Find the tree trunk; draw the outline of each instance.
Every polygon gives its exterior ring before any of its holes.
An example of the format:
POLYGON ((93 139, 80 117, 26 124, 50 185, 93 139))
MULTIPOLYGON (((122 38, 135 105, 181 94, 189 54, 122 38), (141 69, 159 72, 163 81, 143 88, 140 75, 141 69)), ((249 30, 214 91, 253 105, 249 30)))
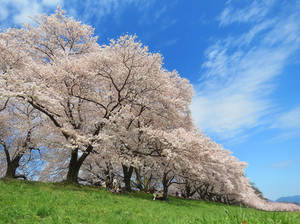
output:
POLYGON ((7 160, 7 170, 5 176, 7 178, 15 178, 17 177, 16 172, 16 171, 19 166, 19 162, 22 156, 23 155, 18 155, 11 161, 7 160))
POLYGON ((7 178, 15 178, 16 176, 16 171, 19 166, 19 162, 23 155, 22 153, 17 154, 15 158, 12 161, 6 144, 4 141, 0 141, 0 143, 3 147, 5 153, 7 165, 7 168, 5 176, 7 178))
POLYGON ((191 195, 191 188, 188 182, 187 182, 185 186, 185 189, 187 198, 189 198, 191 195))
POLYGON ((78 149, 73 150, 71 154, 70 164, 69 162, 67 177, 66 182, 71 184, 75 184, 78 183, 78 179, 79 171, 83 163, 86 158, 90 153, 92 151, 92 147, 90 146, 88 146, 87 150, 83 153, 79 159, 78 158, 78 149))
POLYGON ((144 188, 145 192, 148 192, 150 190, 150 186, 152 179, 152 173, 151 173, 149 178, 146 176, 144 176, 144 188))
POLYGON ((168 187, 169 186, 165 185, 163 187, 163 200, 167 200, 168 198, 168 187))
POLYGON ((168 173, 164 173, 162 182, 163 186, 163 200, 167 200, 168 198, 168 189, 170 185, 170 181, 167 177, 168 173))
POLYGON ((25 179, 26 179, 25 175, 16 175, 16 171, 19 166, 20 166, 19 163, 24 154, 26 149, 27 149, 31 139, 32 129, 30 129, 27 133, 25 141, 22 145, 22 149, 24 150, 19 151, 15 157, 11 160, 11 158, 7 147, 5 143, 6 142, 1 141, 0 144, 4 147, 4 151, 6 156, 7 166, 7 170, 5 176, 5 177, 10 178, 17 178, 21 177, 25 179))
POLYGON ((194 189, 191 184, 189 183, 191 182, 186 181, 185 188, 185 190, 187 198, 189 198, 193 196, 197 191, 197 190, 194 186, 194 189))
POLYGON ((124 178, 125 187, 125 191, 130 192, 131 190, 131 177, 134 169, 131 165, 128 169, 128 167, 124 165, 122 165, 124 178))
POLYGON ((105 180, 106 189, 112 189, 113 185, 113 182, 114 176, 112 164, 109 162, 105 162, 106 166, 106 169, 104 170, 105 180))
POLYGON ((14 178, 16 175, 16 170, 18 166, 17 166, 11 162, 10 161, 7 165, 7 168, 5 176, 7 178, 14 178))
POLYGON ((137 186, 136 186, 140 191, 144 191, 145 190, 143 184, 142 178, 140 174, 140 170, 136 168, 134 168, 136 176, 136 178, 137 186))
POLYGON ((147 175, 148 174, 144 174, 144 176, 141 175, 141 173, 140 169, 134 168, 134 169, 136 176, 136 187, 141 191, 148 192, 150 188, 150 184, 152 179, 152 175, 151 173, 149 179, 147 175))
POLYGON ((66 182, 71 184, 72 183, 78 183, 78 176, 81 165, 79 164, 77 160, 73 160, 71 159, 69 164, 67 176, 66 182))

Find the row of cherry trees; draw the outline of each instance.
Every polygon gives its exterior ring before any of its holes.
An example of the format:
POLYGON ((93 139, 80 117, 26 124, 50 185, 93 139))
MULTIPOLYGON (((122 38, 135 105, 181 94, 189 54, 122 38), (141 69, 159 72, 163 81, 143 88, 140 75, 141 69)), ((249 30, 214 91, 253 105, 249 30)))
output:
POLYGON ((168 71, 163 68, 162 56, 157 53, 152 53, 133 36, 125 35, 116 40, 111 40, 108 45, 98 45, 93 28, 65 16, 64 12, 58 9, 56 13, 50 16, 42 15, 35 20, 35 25, 26 25, 21 28, 8 29, 0 34, 0 115, 0 128, 1 172, 8 177, 38 178, 47 181, 64 180, 70 183, 81 181, 93 184, 105 182, 107 187, 112 184, 113 178, 123 182, 128 192, 133 188, 147 191, 151 187, 162 188, 165 200, 169 192, 181 191, 187 196, 196 196, 203 199, 221 201, 225 203, 241 203, 257 207, 257 203, 266 203, 255 192, 244 173, 246 165, 196 129, 192 121, 189 107, 194 91, 187 80, 180 77, 176 71, 168 71))

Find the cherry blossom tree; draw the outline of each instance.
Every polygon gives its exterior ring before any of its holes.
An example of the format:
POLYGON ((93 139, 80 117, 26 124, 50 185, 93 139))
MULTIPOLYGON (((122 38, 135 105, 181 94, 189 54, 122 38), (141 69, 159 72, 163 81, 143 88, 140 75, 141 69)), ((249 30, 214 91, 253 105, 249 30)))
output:
MULTIPOLYGON (((6 91, 6 96, 13 96, 24 100, 48 117, 65 138, 68 143, 65 147, 72 150, 67 176, 67 181, 76 182, 81 165, 90 153, 104 148, 102 144, 106 136, 102 129, 115 114, 119 114, 126 105, 131 109, 132 115, 140 117, 154 112, 158 117, 168 117, 173 121, 183 113, 187 113, 187 105, 179 100, 185 97, 190 98, 190 91, 181 87, 189 85, 186 80, 181 79, 176 72, 167 72, 162 67, 162 57, 158 54, 153 54, 132 36, 125 36, 116 41, 112 40, 110 45, 100 47, 96 42, 92 28, 65 16, 60 9, 56 14, 48 16, 42 15, 36 22, 36 26, 28 25, 21 29, 10 29, 3 34, 3 42, 13 40, 11 45, 5 44, 6 54, 11 54, 11 60, 4 63, 3 75, 0 80, 6 91), (18 66, 14 62, 18 58, 18 66)), ((123 165, 123 169, 126 176, 131 176, 132 168, 123 165)), ((166 119, 160 125, 176 125, 166 119)), ((162 122, 156 119, 154 122, 162 122)))
POLYGON ((10 29, 1 35, 1 39, 2 47, 6 50, 1 52, 7 60, 1 61, 2 67, 1 85, 5 88, 7 96, 13 96, 24 100, 29 103, 32 107, 46 115, 65 137, 70 142, 73 149, 69 166, 68 180, 75 181, 81 164, 92 149, 90 145, 80 158, 77 153, 82 149, 77 144, 72 130, 81 128, 81 124, 83 119, 81 115, 82 100, 72 98, 70 91, 71 91, 72 80, 73 76, 69 76, 68 70, 78 55, 82 55, 97 47, 96 38, 92 37, 93 29, 74 20, 65 17, 62 11, 58 10, 55 15, 48 16, 42 15, 36 22, 36 26, 27 26, 21 29, 10 29), (54 72, 60 79, 51 76, 54 72), (65 62, 65 66, 59 67, 65 62), (61 72, 61 77, 57 74, 61 72))
POLYGON ((7 105, 6 109, 1 112, 0 123, 0 139, 2 163, 1 167, 5 173, 4 176, 10 178, 16 178, 21 177, 25 179, 27 178, 25 166, 30 162, 31 162, 37 152, 32 152, 36 150, 39 151, 41 124, 42 124, 42 118, 40 113, 29 105, 10 99, 10 101, 7 105), (20 172, 23 168, 23 174, 20 174, 20 172), (17 170, 19 170, 18 175, 17 170))

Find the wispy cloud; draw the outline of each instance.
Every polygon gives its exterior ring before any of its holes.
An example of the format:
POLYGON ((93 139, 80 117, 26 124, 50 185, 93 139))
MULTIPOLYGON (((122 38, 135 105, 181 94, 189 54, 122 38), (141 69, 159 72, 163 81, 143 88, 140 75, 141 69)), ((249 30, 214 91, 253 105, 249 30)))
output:
POLYGON ((30 22, 30 17, 55 9, 55 7, 63 2, 63 0, 41 0, 43 1, 35 0, 2 0, 0 6, 0 23, 3 27, 3 24, 10 25, 19 25, 23 23, 27 23, 30 22))
POLYGON ((42 4, 46 6, 52 7, 56 7, 58 4, 62 4, 63 2, 63 0, 42 0, 42 4))
POLYGON ((161 21, 161 30, 165 30, 169 28, 170 27, 171 27, 177 23, 177 19, 175 19, 165 18, 165 19, 161 21))
POLYGON ((297 107, 289 111, 283 113, 278 116, 278 117, 272 125, 271 128, 283 129, 287 130, 288 129, 298 129, 300 133, 300 106, 297 107))
POLYGON ((86 0, 79 3, 77 0, 65 0, 63 6, 67 11, 71 12, 72 15, 81 15, 80 20, 83 20, 85 22, 89 22, 93 21, 93 23, 97 23, 101 21, 105 16, 112 15, 115 19, 120 17, 120 16, 127 6, 134 6, 137 10, 142 11, 148 9, 152 5, 155 0, 121 0, 123 1, 117 0, 103 0, 99 1, 91 0, 86 0))
POLYGON ((6 8, 2 6, 1 8, 0 6, 0 21, 6 20, 9 14, 7 9, 6 8))
POLYGON ((123 1, 115 0, 95 0, 97 1, 91 0, 80 1, 74 0, 2 0, 0 6, 0 25, 4 23, 9 26, 14 25, 21 25, 19 24, 30 22, 30 17, 44 13, 49 13, 49 11, 53 11, 57 5, 61 6, 66 10, 68 14, 74 17, 78 17, 80 15, 79 19, 89 23, 94 22, 98 22, 104 17, 108 15, 112 15, 117 19, 123 11, 126 6, 130 5, 135 6, 137 10, 144 10, 148 8, 156 0, 121 0, 123 1))
POLYGON ((166 5, 162 7, 160 9, 154 13, 154 19, 155 21, 159 19, 160 18, 162 18, 160 17, 164 15, 162 14, 165 14, 167 10, 167 6, 166 5))
POLYGON ((282 71, 289 62, 289 57, 300 48, 300 24, 297 18, 299 10, 293 9, 283 15, 269 18, 267 13, 271 3, 265 4, 254 2, 248 8, 236 9, 230 5, 226 6, 231 9, 224 15, 224 10, 220 18, 220 25, 228 25, 234 22, 248 22, 249 29, 245 32, 233 34, 225 39, 219 39, 211 46, 207 50, 205 55, 206 59, 202 66, 204 74, 196 87, 196 95, 193 101, 192 108, 193 116, 199 128, 214 136, 225 139, 236 137, 238 135, 244 135, 251 128, 263 125, 266 121, 264 118, 272 113, 276 105, 273 102, 270 95, 276 86, 275 78, 282 73, 282 71), (244 17, 247 10, 249 11, 252 16, 244 17))
POLYGON ((294 161, 288 160, 284 161, 282 161, 277 163, 271 164, 271 167, 274 169, 281 169, 289 167, 293 165, 294 163, 294 161))
POLYGON ((300 106, 298 106, 288 111, 283 112, 274 116, 273 122, 270 127, 273 129, 277 129, 281 132, 274 138, 271 140, 284 140, 300 136, 300 106))
POLYGON ((169 47, 175 45, 178 41, 180 39, 177 38, 175 39, 171 39, 165 42, 164 47, 169 47))
POLYGON ((219 18, 220 25, 223 26, 228 25, 235 22, 241 23, 244 22, 250 22, 262 20, 266 15, 272 6, 274 2, 274 1, 270 0, 266 0, 264 1, 254 1, 249 5, 245 7, 241 8, 235 8, 231 5, 231 1, 227 1, 227 6, 222 12, 219 18))

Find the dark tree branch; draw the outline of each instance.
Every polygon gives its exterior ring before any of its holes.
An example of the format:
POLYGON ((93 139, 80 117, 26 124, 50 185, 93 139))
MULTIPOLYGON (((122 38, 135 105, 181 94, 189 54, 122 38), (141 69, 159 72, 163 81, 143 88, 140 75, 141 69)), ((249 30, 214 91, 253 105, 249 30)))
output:
POLYGON ((9 101, 9 99, 8 97, 4 104, 0 109, 0 112, 6 109, 7 105, 9 101))

